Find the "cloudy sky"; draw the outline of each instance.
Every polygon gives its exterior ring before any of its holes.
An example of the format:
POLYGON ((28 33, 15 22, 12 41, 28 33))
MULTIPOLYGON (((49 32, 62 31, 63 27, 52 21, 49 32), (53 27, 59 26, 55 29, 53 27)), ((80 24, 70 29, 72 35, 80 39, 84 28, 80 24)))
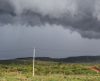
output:
POLYGON ((100 53, 99 49, 100 47, 100 0, 52 0, 4 0, 0 0, 0 58, 2 59, 6 58, 10 58, 23 57, 32 56, 33 49, 35 46, 36 50, 36 54, 37 56, 54 57, 65 57, 74 56, 93 55, 99 55, 100 53))

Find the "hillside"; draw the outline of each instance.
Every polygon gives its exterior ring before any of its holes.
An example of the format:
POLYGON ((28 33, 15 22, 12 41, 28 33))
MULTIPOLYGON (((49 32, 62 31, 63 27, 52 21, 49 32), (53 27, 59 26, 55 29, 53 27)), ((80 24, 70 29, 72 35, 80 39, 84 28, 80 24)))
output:
MULTIPOLYGON (((92 63, 90 62, 95 63, 100 63, 100 56, 78 56, 76 57, 61 58, 57 58, 43 57, 36 57, 35 60, 44 61, 51 61, 60 62, 73 63, 92 63)), ((30 60, 28 59, 32 60, 32 57, 27 57, 25 58, 18 58, 15 60, 30 60)))
POLYGON ((94 60, 94 62, 98 60, 100 59, 96 57, 89 57, 87 58, 93 61, 91 63, 87 63, 85 61, 86 61, 85 59, 86 57, 73 57, 58 59, 54 58, 42 57, 37 57, 35 63, 35 77, 32 77, 33 67, 32 68, 33 64, 32 61, 32 57, 27 57, 29 58, 20 58, 9 60, 1 60, 0 63, 0 81, 100 81, 100 73, 97 74, 95 71, 90 70, 92 69, 88 69, 93 66, 98 66, 96 67, 100 68, 100 64, 99 63, 97 64, 93 63, 94 60), (80 61, 81 58, 81 61, 81 62, 85 62, 86 63, 78 63, 76 63, 80 61), (67 63, 62 63, 65 62, 67 63), (83 61, 82 59, 83 58, 83 61), (60 62, 57 62, 58 61, 60 62), (71 63, 72 62, 74 63, 71 63))

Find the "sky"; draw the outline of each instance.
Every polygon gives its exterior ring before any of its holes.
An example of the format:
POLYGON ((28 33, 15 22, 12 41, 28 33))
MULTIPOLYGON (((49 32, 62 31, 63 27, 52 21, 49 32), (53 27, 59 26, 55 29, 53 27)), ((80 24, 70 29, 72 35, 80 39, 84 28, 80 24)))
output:
POLYGON ((12 58, 25 57, 31 57, 33 52, 33 49, 35 46, 36 50, 36 56, 46 57, 61 58, 73 56, 95 55, 100 55, 99 47, 100 49, 100 0, 51 0, 43 0, 41 3, 41 0, 0 0, 0 59, 12 58))

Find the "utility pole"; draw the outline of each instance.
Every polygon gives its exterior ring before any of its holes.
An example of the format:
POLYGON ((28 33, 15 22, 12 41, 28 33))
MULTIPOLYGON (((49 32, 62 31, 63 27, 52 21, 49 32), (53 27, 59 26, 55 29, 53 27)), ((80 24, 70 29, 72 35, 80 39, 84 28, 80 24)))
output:
POLYGON ((35 75, 35 47, 33 50, 33 78, 35 75))

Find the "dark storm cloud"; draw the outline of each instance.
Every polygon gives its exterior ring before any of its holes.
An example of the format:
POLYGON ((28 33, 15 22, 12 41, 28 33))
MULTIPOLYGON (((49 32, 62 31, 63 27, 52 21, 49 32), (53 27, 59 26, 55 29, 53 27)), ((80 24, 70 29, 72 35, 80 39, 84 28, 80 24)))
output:
POLYGON ((25 24, 33 26, 36 25, 42 25, 46 23, 53 24, 61 25, 66 28, 69 28, 80 33, 82 37, 89 38, 100 38, 100 13, 99 15, 100 9, 100 5, 99 7, 100 1, 98 0, 65 0, 42 0, 44 1, 38 0, 0 0, 0 24, 4 24, 2 25, 9 24, 25 24))

